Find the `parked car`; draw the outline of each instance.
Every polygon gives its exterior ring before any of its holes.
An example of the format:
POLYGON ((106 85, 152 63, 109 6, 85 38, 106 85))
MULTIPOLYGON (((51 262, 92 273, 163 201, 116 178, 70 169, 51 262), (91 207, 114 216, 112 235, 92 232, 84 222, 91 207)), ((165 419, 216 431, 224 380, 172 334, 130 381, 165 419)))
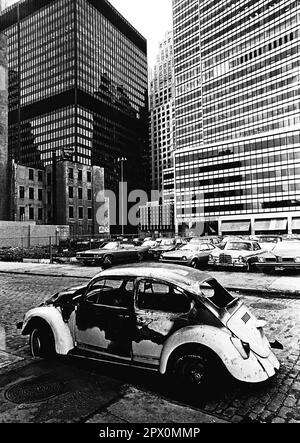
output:
POLYGON ((290 270, 300 270, 300 242, 297 240, 293 241, 284 241, 277 244, 273 250, 261 255, 258 260, 257 267, 260 270, 266 273, 269 273, 277 271, 290 270))
POLYGON ((263 249, 266 251, 270 251, 274 249, 276 245, 280 242, 282 242, 282 238, 283 237, 274 235, 275 236, 269 235, 262 235, 257 237, 257 241, 258 241, 262 249, 263 249))
POLYGON ((140 264, 115 267, 101 272, 86 285, 65 290, 54 295, 39 306, 27 312, 22 323, 18 325, 24 335, 29 335, 29 342, 31 353, 34 357, 49 357, 55 354, 78 356, 134 366, 157 370, 161 374, 167 374, 175 377, 178 383, 196 388, 201 387, 217 367, 224 368, 236 379, 248 383, 256 383, 264 381, 275 375, 280 365, 270 347, 280 347, 277 341, 271 345, 264 334, 265 322, 257 319, 240 298, 235 298, 216 280, 208 274, 181 266, 153 263, 147 266, 140 264))
POLYGON ((141 246, 137 246, 133 243, 121 241, 113 241, 106 244, 101 248, 78 252, 76 255, 76 259, 80 262, 85 265, 97 265, 102 266, 106 268, 112 266, 116 264, 132 262, 138 261, 142 261, 146 252, 147 252, 147 248, 141 246))
POLYGON ((212 252, 209 258, 208 264, 214 266, 220 267, 245 269, 245 270, 249 271, 253 270, 255 265, 258 261, 259 256, 265 252, 261 247, 257 241, 243 240, 234 240, 232 241, 228 241, 225 243, 220 244, 216 250, 212 252))
POLYGON ((160 257, 162 253, 175 250, 177 249, 184 244, 186 244, 186 241, 180 238, 161 238, 156 240, 154 247, 150 248, 148 251, 148 255, 149 259, 154 260, 159 260, 160 257))
POLYGON ((213 244, 209 242, 197 242, 192 240, 185 245, 181 246, 179 249, 161 254, 160 259, 161 262, 178 264, 190 266, 194 268, 203 267, 207 267, 208 263, 209 256, 215 248, 213 244))

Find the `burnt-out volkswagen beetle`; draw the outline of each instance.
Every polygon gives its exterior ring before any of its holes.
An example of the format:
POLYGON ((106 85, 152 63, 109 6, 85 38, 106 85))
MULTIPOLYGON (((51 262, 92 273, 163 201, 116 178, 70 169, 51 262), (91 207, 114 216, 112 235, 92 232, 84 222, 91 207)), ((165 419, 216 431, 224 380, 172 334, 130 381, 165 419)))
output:
POLYGON ((225 288, 209 275, 194 269, 166 264, 151 263, 120 266, 106 270, 95 276, 88 285, 63 291, 53 296, 38 307, 27 312, 23 322, 19 325, 23 335, 28 335, 32 355, 36 357, 48 357, 56 353, 62 355, 74 355, 157 370, 161 374, 169 374, 192 386, 202 386, 211 370, 219 361, 236 380, 252 383, 262 382, 273 376, 279 368, 279 364, 263 331, 264 322, 256 318, 239 298, 234 298, 225 288))

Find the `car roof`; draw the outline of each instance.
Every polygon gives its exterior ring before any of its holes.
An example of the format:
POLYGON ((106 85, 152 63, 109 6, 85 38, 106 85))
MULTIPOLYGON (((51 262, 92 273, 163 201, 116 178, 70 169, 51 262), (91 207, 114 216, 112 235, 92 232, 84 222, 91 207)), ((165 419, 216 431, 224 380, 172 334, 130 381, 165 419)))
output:
POLYGON ((129 277, 152 278, 159 279, 172 284, 180 286, 180 287, 196 294, 201 294, 200 285, 205 282, 214 278, 210 274, 188 267, 179 265, 173 266, 175 265, 160 263, 138 263, 136 264, 131 264, 113 267, 101 272, 94 277, 94 279, 101 277, 129 277))

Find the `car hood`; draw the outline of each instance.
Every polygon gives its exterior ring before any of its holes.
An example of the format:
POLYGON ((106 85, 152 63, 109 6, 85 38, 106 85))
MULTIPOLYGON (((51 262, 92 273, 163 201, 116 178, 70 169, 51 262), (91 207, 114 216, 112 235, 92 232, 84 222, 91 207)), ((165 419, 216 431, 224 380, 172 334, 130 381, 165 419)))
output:
POLYGON ((174 250, 176 251, 171 251, 164 253, 164 256, 167 257, 187 257, 193 256, 193 251, 189 250, 183 250, 185 251, 178 250, 174 250))
POLYGON ((57 293, 53 295, 42 303, 41 306, 51 306, 49 305, 58 306, 63 305, 67 303, 71 303, 75 297, 79 296, 84 293, 86 287, 85 285, 83 286, 79 286, 66 289, 57 293))
POLYGON ((264 358, 268 357, 271 352, 271 349, 268 341, 263 332, 262 327, 262 322, 256 318, 254 314, 250 311, 246 305, 242 304, 240 306, 234 313, 227 322, 227 326, 230 331, 237 337, 244 342, 249 343, 251 350, 259 356, 264 358))
POLYGON ((174 246, 162 246, 160 247, 152 248, 148 251, 151 252, 159 252, 170 251, 174 249, 174 246))

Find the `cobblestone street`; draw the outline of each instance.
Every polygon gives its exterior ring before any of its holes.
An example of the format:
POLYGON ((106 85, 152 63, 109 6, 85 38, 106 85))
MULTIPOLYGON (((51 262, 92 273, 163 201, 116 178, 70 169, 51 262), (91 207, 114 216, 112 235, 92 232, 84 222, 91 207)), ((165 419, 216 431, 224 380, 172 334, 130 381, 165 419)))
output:
MULTIPOLYGON (((233 422, 250 421, 283 423, 288 422, 300 422, 300 361, 299 348, 300 326, 300 300, 286 299, 266 299, 246 295, 244 299, 252 308, 258 317, 266 320, 268 324, 265 330, 271 342, 276 339, 284 345, 284 351, 274 350, 281 362, 281 367, 278 376, 266 384, 255 386, 239 386, 230 381, 226 382, 222 389, 209 393, 206 398, 190 402, 191 405, 215 416, 233 422)), ((5 351, 16 356, 28 356, 27 337, 22 337, 16 327, 16 323, 22 319, 25 312, 32 307, 36 306, 47 297, 63 288, 80 285, 88 280, 79 278, 20 275, 0 275, 0 351, 5 351)), ((133 385, 137 383, 140 389, 149 389, 146 382, 128 375, 127 381, 133 385)), ((165 391, 150 383, 150 390, 165 396, 165 391)), ((118 372, 114 368, 113 376, 118 378, 118 372)))

